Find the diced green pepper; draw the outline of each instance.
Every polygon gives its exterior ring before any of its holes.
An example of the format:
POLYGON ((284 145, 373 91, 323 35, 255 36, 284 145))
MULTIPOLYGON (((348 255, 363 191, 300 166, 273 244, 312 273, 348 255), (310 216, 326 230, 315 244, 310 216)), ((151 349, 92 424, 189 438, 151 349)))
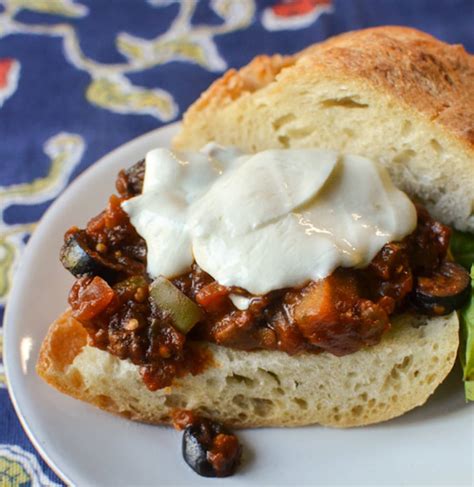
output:
POLYGON ((138 275, 134 275, 118 283, 113 286, 117 292, 123 292, 129 290, 135 290, 138 288, 143 287, 147 288, 148 284, 145 277, 138 275))
POLYGON ((150 285, 150 295, 158 307, 164 311, 168 312, 173 322, 174 327, 183 334, 187 334, 197 322, 201 320, 202 316, 201 308, 177 288, 167 279, 160 276, 150 285))

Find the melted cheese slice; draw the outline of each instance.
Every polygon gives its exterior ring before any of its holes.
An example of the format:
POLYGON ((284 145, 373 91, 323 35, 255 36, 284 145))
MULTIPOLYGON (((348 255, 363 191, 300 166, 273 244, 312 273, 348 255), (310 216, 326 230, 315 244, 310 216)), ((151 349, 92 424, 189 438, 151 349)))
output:
POLYGON ((210 144, 197 153, 174 153, 166 149, 155 149, 147 154, 143 194, 121 203, 138 233, 146 240, 148 251, 148 272, 153 277, 160 275, 171 278, 187 271, 194 261, 222 285, 240 287, 253 294, 265 294, 276 289, 299 286, 309 281, 324 278, 338 267, 366 267, 386 243, 402 239, 416 228, 416 210, 408 197, 394 186, 384 168, 374 161, 359 156, 341 155, 333 151, 314 149, 269 150, 251 155, 242 154, 238 150, 210 144))

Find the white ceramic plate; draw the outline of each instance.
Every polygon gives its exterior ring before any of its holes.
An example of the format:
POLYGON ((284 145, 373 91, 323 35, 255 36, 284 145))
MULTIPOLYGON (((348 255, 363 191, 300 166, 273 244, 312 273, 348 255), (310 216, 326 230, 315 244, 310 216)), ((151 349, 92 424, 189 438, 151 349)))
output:
POLYGON ((83 225, 103 208, 109 194, 114 191, 114 182, 118 170, 142 158, 152 147, 168 145, 177 128, 175 124, 144 135, 112 152, 79 177, 50 208, 33 234, 18 270, 7 308, 4 333, 5 359, 10 391, 16 410, 29 437, 45 459, 67 483, 78 485, 196 485, 223 484, 235 486, 254 485, 413 485, 426 484, 449 485, 473 485, 473 406, 465 404, 459 370, 455 370, 426 405, 390 422, 370 427, 346 430, 311 427, 288 429, 245 430, 239 434, 246 450, 243 466, 235 477, 215 482, 195 475, 185 464, 180 454, 181 434, 167 428, 134 423, 108 414, 59 393, 42 382, 34 371, 40 345, 50 323, 63 311, 72 279, 59 263, 58 254, 64 232, 71 224, 83 225))

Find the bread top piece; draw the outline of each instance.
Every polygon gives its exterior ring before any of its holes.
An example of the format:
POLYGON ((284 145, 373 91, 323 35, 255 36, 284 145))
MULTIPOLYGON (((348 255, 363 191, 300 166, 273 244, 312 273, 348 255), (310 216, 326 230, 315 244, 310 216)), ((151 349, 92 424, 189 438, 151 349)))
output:
POLYGON ((189 109, 183 117, 184 126, 183 131, 175 140, 175 145, 180 148, 188 148, 186 126, 193 124, 196 117, 202 118, 203 112, 217 110, 247 93, 253 93, 274 81, 283 68, 292 67, 286 74, 285 81, 297 81, 309 70, 320 74, 329 73, 331 77, 336 73, 341 82, 357 78, 364 80, 372 86, 396 97, 399 102, 419 111, 431 120, 443 126, 474 150, 474 57, 466 52, 462 45, 449 45, 417 29, 395 26, 386 26, 345 33, 309 47, 293 56, 258 56, 240 70, 231 69, 221 78, 212 84, 189 109))
POLYGON ((362 78, 375 87, 395 96, 400 102, 422 113, 431 120, 442 125, 474 149, 474 57, 468 54, 462 45, 449 45, 423 32, 411 28, 395 27, 382 27, 343 34, 318 45, 311 46, 297 56, 301 59, 297 69, 317 69, 335 71, 349 78, 362 78))
POLYGON ((232 69, 210 86, 184 115, 182 129, 173 142, 176 149, 197 150, 210 140, 226 145, 234 145, 251 152, 272 148, 301 147, 322 147, 378 159, 387 167, 395 183, 410 195, 419 199, 437 219, 463 230, 474 231, 474 60, 460 45, 449 45, 415 29, 400 27, 379 27, 344 34, 312 46, 293 56, 260 56, 238 71, 232 69))

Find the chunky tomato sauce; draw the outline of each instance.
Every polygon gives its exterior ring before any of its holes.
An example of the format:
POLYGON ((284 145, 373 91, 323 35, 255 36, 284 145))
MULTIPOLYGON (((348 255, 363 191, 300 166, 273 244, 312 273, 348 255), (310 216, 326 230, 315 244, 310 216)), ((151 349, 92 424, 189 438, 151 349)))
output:
POLYGON ((146 273, 146 245, 129 222, 127 214, 120 208, 120 202, 141 192, 143 177, 143 163, 128 171, 120 173, 117 182, 118 195, 111 196, 107 209, 91 220, 85 229, 72 228, 66 233, 62 256, 63 263, 78 277, 70 293, 69 300, 74 315, 87 330, 94 346, 139 365, 144 382, 152 390, 170 385, 174 378, 189 373, 198 374, 210 360, 196 342, 203 340, 243 350, 279 350, 290 354, 327 351, 338 356, 352 353, 365 346, 377 344, 390 327, 389 316, 413 305, 414 286, 419 276, 431 276, 446 258, 451 230, 431 218, 426 210, 418 206, 418 224, 416 230, 402 241, 386 244, 366 269, 340 269, 324 280, 306 283, 298 288, 277 290, 264 296, 249 296, 244 289, 223 287, 194 263, 189 272, 171 281, 177 288, 201 307, 204 317, 186 336, 175 329, 169 315, 157 307, 147 292, 150 280, 146 273), (248 310, 238 310, 229 298, 230 293, 251 297, 248 310), (73 243, 75 247, 76 269, 72 269, 70 248, 73 243), (82 260, 77 258, 77 248, 81 253, 82 260))

